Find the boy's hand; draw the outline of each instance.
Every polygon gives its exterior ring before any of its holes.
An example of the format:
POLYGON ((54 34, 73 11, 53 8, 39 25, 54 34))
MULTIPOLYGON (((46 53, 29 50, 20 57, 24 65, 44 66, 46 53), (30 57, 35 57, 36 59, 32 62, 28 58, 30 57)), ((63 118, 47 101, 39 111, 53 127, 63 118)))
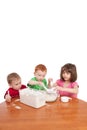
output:
POLYGON ((53 80, 54 79, 50 78, 48 80, 48 86, 49 88, 53 87, 53 80))
POLYGON ((44 83, 42 82, 38 82, 38 85, 43 86, 44 86, 44 83))
POLYGON ((11 97, 8 93, 5 97, 5 98, 7 102, 11 102, 11 97))
POLYGON ((52 78, 48 78, 48 82, 53 82, 53 79, 52 78))

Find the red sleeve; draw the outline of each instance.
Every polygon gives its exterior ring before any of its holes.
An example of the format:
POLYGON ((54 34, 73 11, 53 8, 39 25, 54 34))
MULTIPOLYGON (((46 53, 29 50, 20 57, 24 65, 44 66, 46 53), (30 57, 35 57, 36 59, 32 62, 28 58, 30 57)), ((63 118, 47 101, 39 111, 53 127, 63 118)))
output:
POLYGON ((8 90, 10 95, 12 97, 18 97, 19 95, 19 91, 12 88, 9 88, 6 92, 4 97, 4 99, 7 94, 8 94, 8 90))
MULTIPOLYGON (((12 88, 9 88, 6 92, 4 96, 5 99, 5 97, 8 93, 9 90, 9 93, 12 98, 15 97, 19 97, 19 90, 16 90, 12 88)), ((20 89, 22 89, 26 88, 25 84, 24 86, 23 84, 20 89)))
POLYGON ((25 86, 25 85, 22 85, 20 89, 28 88, 25 86))

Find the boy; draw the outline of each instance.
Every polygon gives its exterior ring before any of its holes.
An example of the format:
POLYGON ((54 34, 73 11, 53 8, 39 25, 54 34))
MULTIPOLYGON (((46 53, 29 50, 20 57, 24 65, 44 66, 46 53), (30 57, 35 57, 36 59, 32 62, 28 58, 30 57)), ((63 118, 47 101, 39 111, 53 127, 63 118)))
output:
POLYGON ((52 79, 50 77, 48 80, 48 86, 47 84, 47 79, 46 81, 45 77, 47 73, 47 69, 45 65, 41 64, 40 64, 35 67, 34 76, 28 83, 27 86, 34 89, 39 90, 44 90, 44 89, 43 85, 44 86, 48 87, 49 86, 50 88, 50 83, 52 79))
POLYGON ((21 84, 21 77, 16 73, 11 73, 7 76, 7 80, 9 87, 9 88, 6 92, 4 96, 4 97, 7 102, 11 102, 11 99, 15 97, 19 97, 19 90, 22 89, 26 88, 26 86, 21 84))

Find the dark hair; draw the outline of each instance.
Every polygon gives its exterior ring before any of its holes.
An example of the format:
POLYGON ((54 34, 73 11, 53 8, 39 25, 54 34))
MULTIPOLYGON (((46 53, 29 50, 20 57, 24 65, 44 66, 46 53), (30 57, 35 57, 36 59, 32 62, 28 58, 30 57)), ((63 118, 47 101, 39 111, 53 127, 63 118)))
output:
POLYGON ((68 63, 66 64, 65 65, 61 67, 60 77, 63 81, 64 80, 62 76, 63 72, 66 71, 64 72, 69 72, 71 74, 71 78, 70 81, 73 82, 77 80, 77 73, 76 66, 74 64, 68 63))

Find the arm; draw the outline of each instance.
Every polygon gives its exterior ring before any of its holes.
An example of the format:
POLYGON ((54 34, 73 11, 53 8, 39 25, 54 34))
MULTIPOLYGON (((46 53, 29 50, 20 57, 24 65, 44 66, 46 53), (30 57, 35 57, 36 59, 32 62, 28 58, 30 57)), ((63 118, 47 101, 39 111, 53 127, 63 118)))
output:
POLYGON ((52 80, 54 79, 50 78, 48 80, 48 86, 47 84, 48 88, 52 88, 53 86, 52 82, 54 81, 52 80))
MULTIPOLYGON (((9 88, 6 92, 4 97, 6 101, 10 102, 12 98, 17 97, 19 97, 19 90, 13 89, 14 88, 9 88)), ((21 86, 24 87, 26 86, 21 86)))
POLYGON ((9 93, 9 89, 8 92, 7 90, 4 96, 4 97, 7 102, 11 102, 11 97, 9 93))
POLYGON ((77 94, 78 92, 78 86, 74 86, 74 88, 70 88, 64 87, 56 86, 56 89, 60 91, 63 91, 73 93, 77 94))
POLYGON ((33 85, 38 85, 43 86, 43 82, 39 81, 30 80, 28 83, 28 84, 33 85))

